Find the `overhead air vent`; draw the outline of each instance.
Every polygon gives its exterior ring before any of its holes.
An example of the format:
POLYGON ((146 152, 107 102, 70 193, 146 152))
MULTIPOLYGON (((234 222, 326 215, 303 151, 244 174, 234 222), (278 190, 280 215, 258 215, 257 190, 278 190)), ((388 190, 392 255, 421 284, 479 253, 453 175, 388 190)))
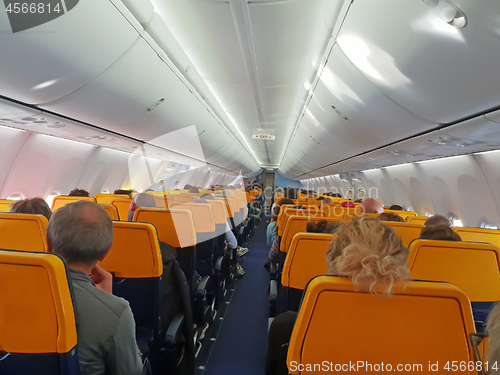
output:
POLYGON ((464 28, 467 24, 467 19, 464 13, 456 6, 452 2, 448 0, 422 0, 430 9, 432 12, 445 22, 452 26, 459 28, 464 28))

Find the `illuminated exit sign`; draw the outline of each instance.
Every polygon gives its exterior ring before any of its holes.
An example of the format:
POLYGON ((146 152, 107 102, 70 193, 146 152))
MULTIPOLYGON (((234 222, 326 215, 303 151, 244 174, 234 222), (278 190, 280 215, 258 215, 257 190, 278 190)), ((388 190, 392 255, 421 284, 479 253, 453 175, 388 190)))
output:
POLYGON ((253 134, 252 137, 253 139, 264 140, 275 140, 275 135, 265 134, 253 134))

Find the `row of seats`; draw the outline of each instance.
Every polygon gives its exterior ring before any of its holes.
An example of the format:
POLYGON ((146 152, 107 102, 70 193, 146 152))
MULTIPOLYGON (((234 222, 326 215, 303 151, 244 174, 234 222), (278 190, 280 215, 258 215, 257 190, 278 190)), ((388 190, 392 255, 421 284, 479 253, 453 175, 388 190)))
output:
MULTIPOLYGON (((350 220, 356 217, 364 216, 369 217, 378 217, 379 214, 366 213, 362 212, 360 208, 343 207, 329 204, 324 204, 320 207, 313 205, 306 205, 304 209, 297 209, 290 205, 283 205, 280 207, 280 211, 277 222, 277 227, 283 230, 289 217, 293 215, 306 216, 319 216, 339 218, 345 221, 350 220)), ((429 218, 418 217, 416 213, 409 211, 387 210, 383 212, 390 212, 400 216, 408 222, 415 222, 420 223, 429 218)))
MULTIPOLYGON (((169 314, 169 323, 163 318, 170 301, 165 299, 163 278, 163 266, 159 241, 163 241, 177 248, 179 255, 179 262, 189 280, 190 294, 194 297, 193 306, 199 327, 212 317, 214 305, 207 301, 206 287, 208 282, 205 278, 195 290, 193 280, 196 263, 196 253, 200 246, 200 242, 207 242, 212 235, 224 235, 226 227, 226 217, 230 199, 220 199, 202 204, 177 204, 175 209, 138 208, 135 213, 134 222, 113 221, 114 230, 113 247, 105 259, 99 264, 114 275, 114 293, 128 300, 134 313, 137 326, 137 338, 148 343, 151 349, 151 360, 156 368, 161 365, 164 372, 175 373, 175 369, 167 366, 175 366, 183 354, 190 352, 184 348, 194 341, 181 338, 197 337, 193 331, 192 320, 185 316, 193 313, 185 310, 181 316, 177 313, 169 314)), ((42 259, 58 259, 50 262, 61 263, 61 259, 55 255, 46 253, 46 235, 47 219, 41 215, 0 213, 0 227, 3 234, 0 240, 0 247, 18 250, 37 250, 39 254, 25 252, 6 252, 29 258, 42 259)), ((16 353, 15 348, 11 346, 11 336, 4 334, 4 325, 0 327, 0 352, 16 353)), ((62 357, 75 359, 74 339, 70 345, 55 353, 54 366, 62 357)), ((15 316, 16 301, 0 304, 0 316, 15 316)), ((2 361, 2 369, 18 369, 23 360, 9 354, 9 362, 2 361)), ((30 294, 13 287, 9 286, 2 289, 10 297, 21 299, 30 294)), ((26 273, 27 285, 42 287, 43 282, 37 282, 38 272, 26 273)), ((1 273, 13 281, 18 271, 3 272, 3 267, 1 273)), ((240 216, 244 219, 247 211, 243 209, 231 214, 240 216)), ((48 325, 46 331, 57 332, 62 328, 48 325)), ((47 374, 57 373, 52 366, 46 366, 47 374)), ((61 277, 67 284, 66 272, 59 270, 61 277)), ((27 314, 19 316, 25 318, 34 312, 32 308, 26 310, 27 314)), ((9 257, 2 252, 0 256, 2 264, 9 257)), ((18 332, 22 323, 13 326, 12 332, 18 332)), ((225 286, 225 282, 219 279, 213 284, 225 286)), ((68 314, 64 318, 74 323, 74 317, 68 314)), ((51 296, 46 301, 56 300, 59 296, 51 296)), ((56 311, 56 320, 60 319, 57 315, 61 311, 56 311)), ((222 291, 217 297, 224 296, 222 291)), ((67 306, 62 310, 70 311, 67 306)), ((83 197, 73 197, 79 200, 83 197)), ((37 305, 42 303, 39 299, 37 305)))

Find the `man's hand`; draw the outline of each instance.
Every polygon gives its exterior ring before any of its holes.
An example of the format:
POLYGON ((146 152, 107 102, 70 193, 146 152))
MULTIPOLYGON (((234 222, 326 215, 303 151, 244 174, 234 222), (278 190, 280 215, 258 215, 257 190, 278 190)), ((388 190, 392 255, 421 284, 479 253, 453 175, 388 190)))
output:
POLYGON ((112 294, 112 275, 101 267, 97 265, 91 270, 90 276, 93 281, 98 289, 102 291, 107 293, 112 294))

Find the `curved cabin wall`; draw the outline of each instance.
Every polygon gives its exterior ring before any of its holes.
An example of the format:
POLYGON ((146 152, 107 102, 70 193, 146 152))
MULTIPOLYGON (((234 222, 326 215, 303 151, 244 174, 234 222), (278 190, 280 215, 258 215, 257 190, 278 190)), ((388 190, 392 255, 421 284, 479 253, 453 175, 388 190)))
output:
MULTIPOLYGON (((0 163, 0 198, 7 198, 16 195, 25 198, 41 197, 46 198, 50 195, 65 195, 76 187, 88 190, 91 195, 103 192, 112 192, 118 188, 133 188, 140 191, 148 188, 160 179, 162 173, 170 162, 147 158, 149 169, 143 168, 130 174, 129 160, 137 157, 128 153, 77 142, 0 126, 0 138, 2 142, 2 163, 0 163)), ((233 181, 236 177, 212 172, 205 168, 189 170, 189 166, 179 165, 179 170, 188 170, 184 173, 180 172, 173 175, 170 184, 164 189, 172 189, 178 180, 177 187, 181 188, 188 183, 196 186, 207 187, 211 184, 226 184, 233 181)))
MULTIPOLYGON (((464 226, 478 227, 484 223, 500 227, 500 171, 497 167, 500 163, 500 151, 489 152, 416 162, 359 172, 350 173, 350 177, 360 179, 368 195, 380 198, 385 205, 400 204, 405 208, 414 210, 420 215, 442 214, 448 217, 453 214, 460 219, 464 226)), ((305 185, 315 189, 328 189, 332 187, 322 178, 302 181, 305 185)))

